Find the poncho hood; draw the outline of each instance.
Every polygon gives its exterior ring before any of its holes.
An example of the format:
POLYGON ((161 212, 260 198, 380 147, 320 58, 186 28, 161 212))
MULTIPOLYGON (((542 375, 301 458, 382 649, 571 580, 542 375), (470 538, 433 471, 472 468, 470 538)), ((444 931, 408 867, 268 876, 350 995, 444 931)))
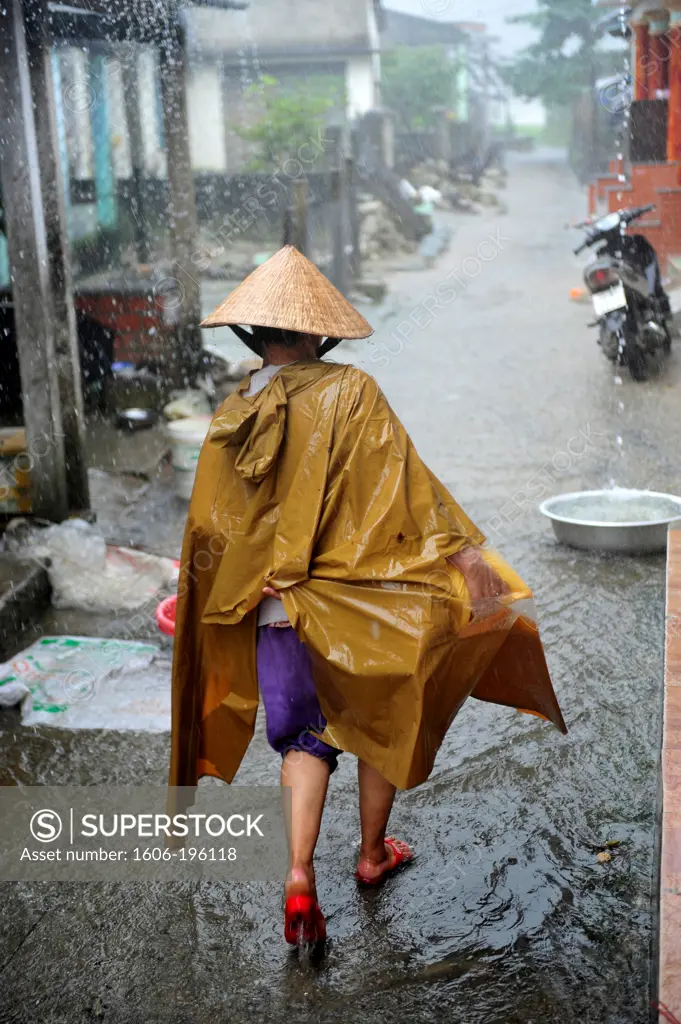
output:
POLYGON ((439 745, 456 714, 469 695, 543 716, 565 732, 534 619, 531 591, 495 553, 484 554, 506 581, 509 593, 482 618, 474 615, 464 578, 449 559, 465 545, 483 545, 485 538, 425 465, 373 379, 355 367, 315 362, 283 366, 256 397, 246 397, 246 380, 217 413, 200 456, 183 549, 174 650, 171 785, 193 786, 205 773, 231 782, 252 736, 258 704, 256 661, 257 608, 265 585, 279 590, 288 619, 310 651, 320 705, 328 723, 323 740, 364 759, 400 788, 415 786, 429 777, 439 745))
POLYGON ((276 373, 268 385, 254 396, 246 397, 250 381, 250 376, 241 383, 228 404, 215 417, 208 435, 209 442, 217 446, 238 449, 234 464, 235 470, 243 479, 259 483, 275 464, 284 435, 289 395, 296 395, 319 380, 331 368, 326 364, 314 362, 290 364, 296 368, 295 373, 286 366, 276 373))

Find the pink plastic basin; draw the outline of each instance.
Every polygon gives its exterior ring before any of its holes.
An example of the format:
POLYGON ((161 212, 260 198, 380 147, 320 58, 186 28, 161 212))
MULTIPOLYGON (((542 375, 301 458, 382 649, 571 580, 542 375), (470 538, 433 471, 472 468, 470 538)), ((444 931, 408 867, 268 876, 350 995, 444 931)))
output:
POLYGON ((174 636, 175 632, 176 609, 177 603, 177 594, 166 599, 158 605, 155 613, 158 626, 161 632, 169 636, 174 636))

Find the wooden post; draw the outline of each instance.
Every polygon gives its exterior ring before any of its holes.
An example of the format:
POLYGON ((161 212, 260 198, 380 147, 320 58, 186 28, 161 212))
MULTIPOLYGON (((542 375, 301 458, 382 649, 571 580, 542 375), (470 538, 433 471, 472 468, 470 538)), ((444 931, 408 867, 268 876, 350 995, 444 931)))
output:
POLYGON ((170 232, 173 243, 173 268, 183 296, 179 314, 179 331, 178 374, 191 382, 197 377, 202 353, 200 283, 196 275, 192 257, 196 251, 198 225, 194 183, 188 135, 186 90, 186 57, 183 37, 179 28, 160 45, 159 68, 164 114, 164 124, 168 166, 170 232))
POLYGON ((306 179, 298 179, 293 182, 293 243, 303 255, 307 253, 309 241, 308 222, 308 183, 306 179))
POLYGON ((359 280, 361 276, 361 258, 360 239, 361 221, 359 212, 358 199, 359 178, 357 166, 359 158, 359 139, 357 130, 353 130, 350 139, 350 154, 347 161, 348 175, 348 218, 350 251, 349 260, 349 268, 351 279, 355 281, 359 280))
POLYGON ((374 152, 384 164, 389 165, 388 142, 386 124, 386 115, 384 110, 375 109, 366 112, 362 119, 362 128, 367 139, 374 152))
POLYGON ((138 86, 138 49, 131 44, 127 44, 128 50, 122 63, 123 94, 131 161, 131 210, 134 222, 137 257, 140 264, 148 264, 151 258, 151 247, 145 213, 144 181, 145 175, 144 156, 138 86))
POLYGON ((327 165, 330 178, 332 248, 333 256, 331 279, 336 288, 344 294, 348 292, 349 268, 348 264, 349 220, 346 138, 343 128, 335 126, 329 126, 325 133, 327 141, 331 143, 327 153, 327 165))
POLYGON ((54 307, 51 291, 50 268, 40 178, 39 157, 22 6, 20 0, 7 0, 0 12, 0 169, 12 280, 16 330, 28 448, 32 458, 32 507, 37 515, 54 520, 63 520, 68 512, 64 438, 60 410, 58 373, 55 340, 54 307))
POLYGON ((432 112, 436 120, 436 127, 435 131, 436 139, 436 159, 444 162, 450 167, 452 160, 452 149, 449 114, 447 108, 443 107, 433 107, 432 112))
POLYGON ((83 512, 90 508, 85 439, 85 421, 79 348, 66 222, 65 187, 59 150, 56 103, 49 34, 49 14, 45 0, 34 7, 26 39, 34 111, 38 112, 35 122, 40 180, 45 225, 55 353, 57 364, 61 418, 64 441, 67 499, 69 510, 83 512))
POLYGON ((292 185, 292 198, 287 208, 284 231, 284 245, 294 245, 302 254, 307 255, 308 245, 308 182, 305 178, 293 180, 292 185))

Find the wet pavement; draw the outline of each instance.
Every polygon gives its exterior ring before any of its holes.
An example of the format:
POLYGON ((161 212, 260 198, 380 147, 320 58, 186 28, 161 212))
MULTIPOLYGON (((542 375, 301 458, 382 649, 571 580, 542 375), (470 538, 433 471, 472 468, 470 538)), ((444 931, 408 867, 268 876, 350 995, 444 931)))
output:
MULTIPOLYGON (((431 270, 396 274, 391 281, 392 298, 377 318, 374 342, 346 345, 346 352, 376 375, 424 457, 500 550, 535 588, 549 663, 570 733, 565 739, 549 726, 511 711, 470 702, 452 727, 427 785, 399 796, 390 829, 415 845, 419 861, 379 891, 358 892, 351 877, 359 831, 353 761, 347 757, 332 781, 317 865, 321 901, 332 938, 320 963, 301 962, 282 944, 280 888, 272 885, 4 885, 0 946, 0 1021, 212 1024, 257 1017, 268 1022, 460 1021, 469 1024, 642 1024, 649 1016, 656 862, 656 811, 663 667, 664 559, 601 557, 560 548, 536 508, 542 486, 547 494, 613 484, 678 492, 681 419, 678 415, 681 361, 677 355, 645 384, 615 378, 586 325, 590 308, 569 303, 569 289, 580 284, 579 265, 571 254, 580 237, 563 226, 584 213, 584 199, 569 170, 549 153, 511 164, 506 216, 442 217, 456 230, 450 251, 431 270), (612 839, 622 842, 609 865, 598 864, 593 847, 612 839)), ((0 715, 0 783, 164 783, 168 753, 164 735, 23 731, 15 713, 0 715)), ((239 783, 277 782, 278 766, 260 729, 237 779, 239 783)), ((170 555, 178 512, 166 484, 153 483, 165 503, 159 511, 149 494, 145 532, 164 534, 163 552, 170 555)))

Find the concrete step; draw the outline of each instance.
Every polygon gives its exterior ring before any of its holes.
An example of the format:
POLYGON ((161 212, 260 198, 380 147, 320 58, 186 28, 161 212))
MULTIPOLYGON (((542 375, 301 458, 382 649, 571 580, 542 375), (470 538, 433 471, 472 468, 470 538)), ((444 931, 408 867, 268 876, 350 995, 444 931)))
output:
POLYGON ((9 553, 0 553, 0 663, 14 656, 21 647, 21 638, 24 633, 38 622, 44 611, 50 605, 50 586, 47 573, 43 567, 20 559, 9 553))

